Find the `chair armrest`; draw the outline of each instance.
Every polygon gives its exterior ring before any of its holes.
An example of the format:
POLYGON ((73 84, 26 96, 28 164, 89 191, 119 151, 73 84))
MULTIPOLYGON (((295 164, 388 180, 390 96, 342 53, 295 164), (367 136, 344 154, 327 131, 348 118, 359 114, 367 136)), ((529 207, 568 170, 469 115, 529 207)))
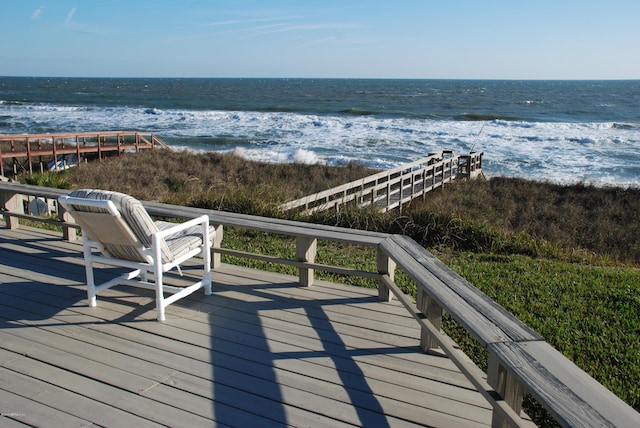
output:
POLYGON ((202 216, 189 220, 183 223, 178 223, 173 227, 152 234, 160 239, 163 239, 171 235, 194 226, 201 224, 203 225, 203 231, 208 230, 209 220, 208 215, 202 215, 202 216))

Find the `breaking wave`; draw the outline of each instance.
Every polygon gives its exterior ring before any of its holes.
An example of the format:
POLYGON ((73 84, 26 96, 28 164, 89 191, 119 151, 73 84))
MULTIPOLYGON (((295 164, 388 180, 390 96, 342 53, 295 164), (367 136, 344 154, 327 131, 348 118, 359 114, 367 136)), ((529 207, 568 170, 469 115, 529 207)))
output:
POLYGON ((177 150, 234 152, 248 159, 272 162, 322 163, 335 165, 358 162, 377 168, 388 168, 423 157, 432 152, 448 148, 459 153, 485 151, 483 168, 488 175, 505 175, 564 182, 586 181, 601 185, 639 186, 640 180, 632 166, 640 162, 640 127, 639 123, 593 122, 581 123, 524 121, 496 115, 468 114, 465 120, 404 116, 388 117, 372 116, 365 110, 353 109, 341 114, 325 115, 297 113, 275 109, 267 111, 207 110, 112 106, 70 106, 42 103, 4 102, 0 103, 0 133, 71 132, 106 130, 137 130, 154 133, 177 150))

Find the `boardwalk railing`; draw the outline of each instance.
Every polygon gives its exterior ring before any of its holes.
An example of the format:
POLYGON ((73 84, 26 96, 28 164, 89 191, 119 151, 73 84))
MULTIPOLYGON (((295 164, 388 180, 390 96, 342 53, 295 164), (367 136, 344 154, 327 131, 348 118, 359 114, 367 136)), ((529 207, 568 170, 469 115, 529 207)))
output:
MULTIPOLYGON (((313 286, 315 270, 377 279, 379 300, 386 301, 393 297, 397 298, 421 326, 422 334, 420 345, 424 351, 445 353, 493 406, 493 426, 527 426, 531 423, 521 417, 522 396, 528 391, 562 426, 581 427, 601 426, 634 427, 640 426, 640 414, 567 359, 528 327, 408 237, 216 211, 175 206, 157 203, 143 203, 150 214, 161 217, 192 218, 207 213, 217 230, 213 251, 213 270, 219 268, 221 253, 294 266, 299 270, 300 286, 313 286), (249 229, 296 237, 297 249, 295 259, 244 252, 222 247, 223 231, 225 227, 249 229), (373 272, 315 263, 317 241, 333 241, 376 248, 377 270, 373 272), (445 311, 488 350, 488 370, 485 375, 441 329, 442 315, 445 311), (394 279, 397 269, 404 272, 415 282, 418 292, 416 303, 401 291, 394 279)), ((19 219, 26 218, 55 222, 63 226, 67 239, 75 239, 75 226, 55 202, 56 198, 68 191, 9 183, 0 183, 0 205, 8 228, 19 227, 19 219), (37 197, 46 206, 56 207, 55 218, 44 219, 26 214, 25 207, 31 204, 37 197)))
POLYGON ((43 173, 49 162, 53 162, 53 169, 65 168, 66 156, 74 155, 76 162, 88 154, 95 154, 98 158, 107 153, 114 153, 119 154, 129 150, 137 152, 144 149, 153 149, 159 147, 167 148, 168 146, 152 133, 128 131, 106 131, 105 132, 77 133, 41 134, 0 135, 0 176, 5 176, 5 169, 11 168, 11 172, 14 176, 21 172, 34 173, 34 165, 37 172, 43 173), (5 166, 5 160, 9 160, 11 164, 5 166))
POLYGON ((428 192, 444 185, 457 178, 474 178, 482 173, 482 152, 473 152, 469 155, 463 156, 457 155, 451 151, 442 151, 431 154, 425 158, 342 185, 280 205, 282 211, 299 210, 306 214, 332 209, 339 210, 342 205, 352 203, 360 207, 375 206, 380 208, 384 212, 397 208, 401 209, 404 204, 412 200, 423 196, 428 192))

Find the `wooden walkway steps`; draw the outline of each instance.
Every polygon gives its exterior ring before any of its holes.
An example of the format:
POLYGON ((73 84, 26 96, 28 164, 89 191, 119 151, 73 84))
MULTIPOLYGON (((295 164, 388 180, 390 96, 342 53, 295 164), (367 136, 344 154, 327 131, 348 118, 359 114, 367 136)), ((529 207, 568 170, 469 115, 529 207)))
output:
MULTIPOLYGON (((299 287, 298 278, 226 265, 214 272, 214 295, 207 297, 198 293, 169 307, 165 324, 155 321, 153 296, 145 290, 122 287, 105 292, 95 309, 87 307, 80 242, 63 241, 59 233, 21 226, 17 229, 0 229, 0 426, 191 426, 294 426, 331 427, 490 426, 493 409, 449 359, 420 352, 420 328, 399 302, 379 302, 377 291, 318 281, 311 287, 299 287)), ((185 275, 194 274, 193 267, 184 266, 185 275)))

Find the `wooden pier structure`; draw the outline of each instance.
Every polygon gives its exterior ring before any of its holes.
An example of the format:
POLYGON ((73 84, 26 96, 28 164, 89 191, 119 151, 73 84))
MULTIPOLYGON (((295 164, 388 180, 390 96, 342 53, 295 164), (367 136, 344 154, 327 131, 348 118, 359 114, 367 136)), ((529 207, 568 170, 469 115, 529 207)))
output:
POLYGON ((280 205, 280 209, 284 211, 297 210, 305 214, 332 209, 338 211, 343 207, 350 204, 360 207, 374 206, 385 212, 395 209, 402 210, 403 205, 417 198, 423 198, 429 192, 457 179, 469 179, 483 176, 482 167, 482 152, 472 152, 468 155, 457 155, 452 151, 444 150, 435 153, 431 153, 427 157, 338 186, 280 205))
MULTIPOLYGON (((217 211, 144 202, 150 215, 167 218, 192 218, 206 213, 217 230, 212 250, 213 296, 193 295, 170 306, 165 324, 155 321, 154 296, 138 289, 118 288, 106 292, 95 309, 87 306, 81 244, 75 240, 77 227, 60 208, 53 218, 42 219, 24 213, 28 199, 40 198, 47 204, 68 191, 0 182, 0 204, 5 226, 0 232, 0 425, 103 426, 220 426, 416 427, 532 426, 521 408, 524 393, 530 393, 563 427, 638 427, 640 414, 559 353, 541 337, 408 237, 217 211), (228 227, 287 236, 296 243, 295 258, 224 247, 223 232, 228 227), (317 246, 324 241, 371 248, 376 267, 372 270, 316 263, 317 246), (482 372, 441 328, 444 311, 469 332, 488 351, 487 372, 482 372), (297 268, 297 275, 284 275, 223 263, 222 254, 297 268), (378 288, 370 289, 316 280, 316 270, 372 279, 378 288), (399 270, 412 279, 418 291, 416 300, 402 292, 395 279, 399 270), (58 223, 64 233, 20 226, 23 218, 58 223)), ((181 270, 187 276, 194 268, 186 264, 181 270)), ((171 277, 179 285, 183 278, 171 277)))
POLYGON ((23 172, 33 173, 35 171, 41 173, 50 168, 46 166, 52 161, 54 165, 52 169, 65 168, 65 156, 73 155, 78 163, 83 157, 92 156, 101 159, 103 155, 114 154, 118 155, 128 151, 137 152, 146 149, 165 148, 169 147, 153 133, 129 131, 107 131, 99 132, 39 134, 0 135, 0 176, 6 176, 5 172, 10 171, 14 177, 23 172))

